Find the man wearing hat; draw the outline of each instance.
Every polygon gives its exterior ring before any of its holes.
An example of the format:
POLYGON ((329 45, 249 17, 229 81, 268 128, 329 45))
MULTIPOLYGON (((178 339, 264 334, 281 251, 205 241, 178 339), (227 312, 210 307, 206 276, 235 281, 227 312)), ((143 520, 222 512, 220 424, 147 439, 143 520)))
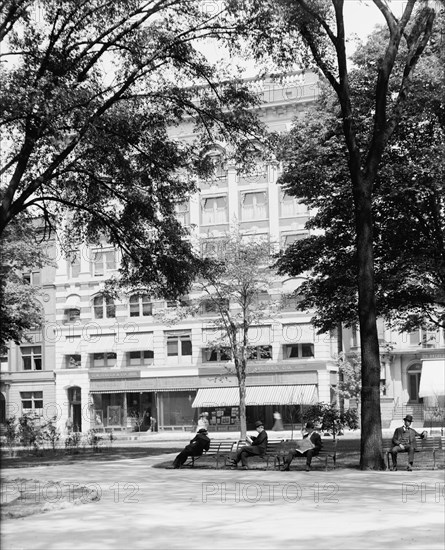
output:
POLYGON ((243 469, 248 469, 247 458, 250 456, 263 456, 266 452, 267 448, 268 436, 264 428, 264 425, 262 421, 256 421, 255 426, 258 436, 252 436, 254 437, 247 436, 246 438, 249 444, 240 448, 240 449, 237 453, 236 458, 232 460, 232 467, 237 468, 239 461, 241 461, 243 469))
POLYGON ((409 464, 406 469, 411 472, 414 458, 414 454, 416 447, 416 438, 425 438, 428 432, 424 431, 420 434, 410 426, 414 418, 410 415, 405 415, 407 416, 403 420, 405 425, 396 429, 393 436, 392 443, 394 446, 391 450, 392 461, 393 465, 393 471, 397 471, 397 454, 400 452, 408 452, 408 460, 409 464))
POLYGON ((208 450, 210 445, 210 441, 207 430, 204 427, 198 430, 196 435, 184 449, 178 454, 173 463, 173 468, 178 469, 184 464, 188 457, 193 456, 201 456, 203 452, 208 450))
POLYGON ((322 441, 320 435, 315 430, 313 422, 308 421, 305 426, 306 433, 303 436, 303 441, 309 442, 312 447, 305 450, 294 449, 289 452, 284 462, 282 470, 285 471, 289 471, 292 460, 298 456, 306 458, 306 471, 310 471, 311 465, 312 457, 318 455, 322 447, 322 441))

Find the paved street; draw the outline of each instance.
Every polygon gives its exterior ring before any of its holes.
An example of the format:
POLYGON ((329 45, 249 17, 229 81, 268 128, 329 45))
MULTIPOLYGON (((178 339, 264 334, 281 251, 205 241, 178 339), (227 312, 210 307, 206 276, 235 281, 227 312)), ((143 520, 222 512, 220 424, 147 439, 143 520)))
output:
MULTIPOLYGON (((14 491, 14 479, 23 478, 39 481, 39 486, 31 483, 30 490, 40 498, 57 502, 54 482, 67 489, 85 484, 90 491, 85 500, 97 499, 82 505, 68 504, 64 507, 22 519, 3 520, 1 528, 3 550, 71 550, 170 548, 175 549, 209 548, 222 549, 253 545, 257 548, 384 549, 414 549, 444 550, 444 471, 384 472, 361 472, 353 469, 324 472, 319 466, 311 472, 243 471, 194 469, 172 470, 153 468, 154 464, 170 459, 173 455, 95 463, 91 462, 4 470, 2 487, 5 494, 14 491)), ((47 507, 58 508, 56 503, 47 507)))

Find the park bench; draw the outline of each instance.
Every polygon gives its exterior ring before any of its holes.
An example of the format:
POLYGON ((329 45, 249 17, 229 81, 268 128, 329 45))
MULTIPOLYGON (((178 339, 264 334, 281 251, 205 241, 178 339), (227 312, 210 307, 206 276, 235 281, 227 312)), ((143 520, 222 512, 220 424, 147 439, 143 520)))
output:
MULTIPOLYGON (((275 467, 277 456, 281 456, 282 446, 285 440, 281 439, 269 439, 268 442, 265 454, 263 455, 259 455, 249 456, 248 460, 261 461, 266 461, 266 469, 270 468, 269 467, 269 462, 273 461, 275 467)), ((238 442, 238 445, 235 451, 239 451, 243 446, 249 445, 249 443, 243 440, 238 442)))
MULTIPOLYGON (((329 458, 332 458, 335 470, 336 463, 337 443, 338 440, 330 439, 322 439, 323 446, 318 455, 316 455, 312 458, 324 462, 326 471, 327 471, 329 458)), ((274 466, 279 468, 284 465, 284 461, 288 455, 289 451, 295 448, 295 440, 287 440, 282 442, 281 446, 275 454, 274 466)), ((300 458, 306 458, 302 455, 297 454, 294 460, 300 458)))
POLYGON ((269 462, 273 459, 274 468, 276 468, 277 457, 280 457, 282 454, 284 439, 279 440, 275 439, 273 440, 268 440, 267 448, 265 454, 258 458, 262 459, 266 461, 266 469, 270 468, 269 467, 269 462))
POLYGON ((433 452, 433 469, 437 468, 436 467, 436 454, 438 453, 442 453, 442 456, 444 456, 445 450, 445 436, 440 437, 437 439, 440 439, 440 447, 434 449, 433 452))
POLYGON ((191 456, 184 465, 193 467, 196 461, 203 457, 210 457, 216 459, 216 468, 219 468, 220 461, 223 461, 225 467, 228 458, 232 456, 232 453, 237 451, 238 446, 238 440, 211 440, 210 444, 209 449, 199 456, 191 456))
MULTIPOLYGON (((428 437, 430 438, 422 439, 417 441, 416 455, 422 454, 431 456, 433 460, 433 470, 436 466, 436 453, 441 451, 443 447, 441 440, 441 437, 428 437)), ((388 470, 390 470, 392 466, 391 455, 391 450, 393 446, 392 438, 383 438, 383 449, 384 455, 386 459, 388 470)), ((398 457, 406 455, 407 457, 407 453, 399 453, 398 457)))

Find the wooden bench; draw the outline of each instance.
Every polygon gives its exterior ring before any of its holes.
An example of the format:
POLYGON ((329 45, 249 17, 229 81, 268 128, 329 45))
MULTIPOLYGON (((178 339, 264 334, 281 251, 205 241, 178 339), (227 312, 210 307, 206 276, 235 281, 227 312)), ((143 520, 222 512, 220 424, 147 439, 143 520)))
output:
MULTIPOLYGON (((436 466, 436 452, 441 452, 443 445, 442 447, 441 437, 428 437, 428 438, 417 440, 416 445, 416 454, 421 453, 426 453, 432 456, 433 460, 433 470, 436 466)), ((387 465, 388 470, 390 470, 392 466, 391 461, 391 449, 395 446, 392 442, 392 438, 383 438, 383 450, 387 465)), ((398 453, 398 457, 409 454, 401 452, 403 453, 398 453)))
POLYGON ((283 439, 279 440, 278 439, 274 440, 268 440, 266 452, 263 456, 259 457, 266 460, 266 469, 268 469, 270 460, 273 460, 274 467, 276 470, 277 461, 278 459, 278 464, 283 452, 283 447, 284 441, 283 439))
POLYGON ((438 438, 440 441, 440 447, 433 450, 433 469, 437 468, 436 467, 436 453, 442 453, 442 456, 445 452, 445 436, 443 436, 438 438))
MULTIPOLYGON (((281 456, 282 446, 285 440, 281 439, 269 439, 268 442, 266 451, 264 455, 252 455, 247 458, 250 460, 262 460, 266 461, 266 469, 269 469, 269 464, 272 459, 275 467, 276 465, 277 456, 281 456)), ((242 447, 250 445, 249 443, 244 440, 240 440, 235 451, 239 451, 242 447)))
POLYGON ((238 440, 211 440, 210 444, 209 449, 199 456, 190 456, 186 463, 184 465, 193 467, 196 461, 203 457, 213 457, 216 461, 216 468, 218 469, 221 460, 224 460, 224 467, 227 463, 227 459, 231 457, 233 452, 234 454, 238 447, 238 440))
MULTIPOLYGON (((326 471, 327 471, 329 458, 332 458, 335 470, 336 464, 337 442, 339 440, 329 439, 322 439, 323 446, 318 455, 314 455, 312 458, 324 462, 326 471)), ((295 440, 287 440, 282 442, 282 444, 278 452, 276 453, 274 465, 279 468, 284 465, 284 462, 289 452, 295 448, 295 440)), ((296 454, 295 458, 306 458, 305 456, 296 454)))

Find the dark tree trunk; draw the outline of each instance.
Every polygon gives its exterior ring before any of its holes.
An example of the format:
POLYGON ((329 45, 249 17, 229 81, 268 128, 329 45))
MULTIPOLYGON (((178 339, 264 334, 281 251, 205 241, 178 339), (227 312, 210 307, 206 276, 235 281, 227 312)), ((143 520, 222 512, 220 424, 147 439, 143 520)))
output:
POLYGON ((374 283, 373 238, 373 225, 371 205, 371 196, 372 184, 364 180, 360 173, 353 178, 356 216, 359 310, 362 371, 361 408, 361 456, 360 465, 361 469, 371 469, 380 470, 384 469, 384 463, 382 445, 380 398, 380 360, 376 318, 374 283))
POLYGON ((240 439, 245 439, 247 433, 246 410, 246 380, 244 375, 239 378, 239 386, 240 408, 240 439))

